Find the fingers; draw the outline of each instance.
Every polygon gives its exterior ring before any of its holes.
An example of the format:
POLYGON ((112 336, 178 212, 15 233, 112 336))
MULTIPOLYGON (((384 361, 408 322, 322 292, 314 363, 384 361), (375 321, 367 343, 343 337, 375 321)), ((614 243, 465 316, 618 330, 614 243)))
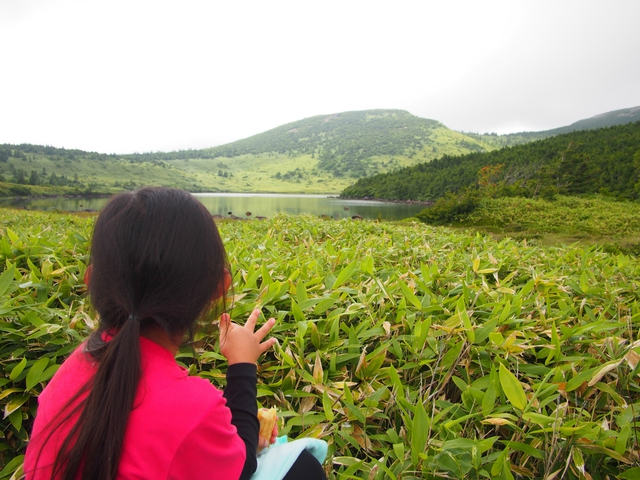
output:
MULTIPOLYGON (((270 318, 264 325, 257 330, 254 334, 259 341, 262 341, 273 327, 275 324, 275 318, 270 318)), ((245 328, 246 328, 253 332, 255 329, 256 324, 261 312, 259 309, 254 309, 249 318, 245 324, 245 328)), ((273 342, 267 347, 268 348, 273 345, 273 342)))
POLYGON ((258 440, 258 451, 260 451, 263 449, 268 447, 269 446, 269 442, 265 439, 261 437, 259 437, 258 440))
POLYGON ((272 347, 277 341, 275 338, 270 338, 265 341, 261 343, 260 343, 259 347, 260 355, 264 354, 264 353, 272 347))
POLYGON ((245 324, 245 328, 249 329, 250 331, 254 330, 258 319, 261 313, 262 312, 258 309, 254 309, 245 324))
POLYGON ((255 334, 258 339, 261 340, 266 336, 273 327, 275 324, 275 319, 271 318, 255 333, 255 334))
POLYGON ((260 309, 254 309, 243 327, 232 322, 229 314, 222 314, 220 317, 220 348, 221 352, 227 359, 230 365, 236 363, 255 363, 259 357, 272 347, 276 342, 276 338, 269 338, 263 341, 275 324, 275 319, 271 318, 262 326, 254 332, 257 321, 261 313, 260 309))

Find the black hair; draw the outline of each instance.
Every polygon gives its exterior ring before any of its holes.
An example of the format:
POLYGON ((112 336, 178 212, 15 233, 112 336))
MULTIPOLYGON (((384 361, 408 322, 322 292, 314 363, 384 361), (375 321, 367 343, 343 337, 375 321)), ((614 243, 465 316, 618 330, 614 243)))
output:
POLYGON ((89 337, 85 348, 98 364, 97 373, 70 401, 57 420, 58 427, 81 407, 79 419, 70 431, 57 455, 52 476, 66 480, 78 478, 96 480, 112 480, 116 478, 127 421, 132 408, 141 374, 140 332, 159 325, 173 340, 191 337, 198 318, 212 307, 213 298, 223 297, 225 270, 228 266, 223 244, 212 217, 203 205, 188 192, 171 188, 155 187, 119 194, 111 199, 98 216, 94 230, 91 248, 91 273, 88 289, 91 301, 100 319, 99 328, 89 337), (80 395, 88 390, 89 394, 83 402, 74 405, 80 395))

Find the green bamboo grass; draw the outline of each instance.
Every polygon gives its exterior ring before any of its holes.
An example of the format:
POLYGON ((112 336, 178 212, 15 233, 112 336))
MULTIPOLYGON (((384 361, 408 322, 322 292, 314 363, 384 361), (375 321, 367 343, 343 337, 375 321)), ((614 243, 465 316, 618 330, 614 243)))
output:
MULTIPOLYGON (((234 270, 234 296, 229 306, 233 318, 243 320, 256 303, 279 321, 273 331, 280 345, 260 361, 258 399, 263 406, 276 406, 281 419, 280 431, 292 437, 311 436, 326 439, 330 448, 326 466, 332 478, 402 479, 419 478, 594 478, 636 478, 640 471, 636 419, 640 411, 637 370, 640 359, 638 288, 640 268, 637 258, 606 253, 594 247, 545 247, 412 223, 397 224, 280 216, 269 220, 221 223, 220 227, 234 270)), ((40 392, 61 361, 93 327, 93 315, 85 303, 82 279, 93 218, 32 212, 0 211, 0 368, 0 405, 6 414, 0 424, 0 478, 9 478, 19 468, 40 392)), ((225 359, 215 350, 216 335, 205 329, 196 339, 196 348, 183 348, 178 358, 190 371, 224 387, 225 359)))

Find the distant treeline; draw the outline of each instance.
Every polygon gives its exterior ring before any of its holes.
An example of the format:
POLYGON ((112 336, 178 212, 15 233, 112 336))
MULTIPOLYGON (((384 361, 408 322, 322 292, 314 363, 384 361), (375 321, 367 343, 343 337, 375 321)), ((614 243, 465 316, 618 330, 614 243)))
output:
POLYGON ((27 155, 40 155, 47 156, 51 158, 57 158, 73 160, 80 158, 103 161, 121 159, 136 163, 147 162, 155 163, 163 161, 182 159, 215 158, 214 154, 207 150, 196 150, 192 149, 169 152, 156 152, 125 154, 110 154, 93 152, 89 152, 77 149, 69 149, 29 144, 0 144, 0 162, 6 162, 9 157, 23 158, 27 155))
POLYGON ((0 162, 6 162, 10 156, 17 158, 24 158, 28 155, 42 155, 50 157, 55 157, 72 160, 81 157, 96 160, 105 160, 118 158, 122 157, 115 154, 108 154, 93 152, 88 152, 77 149, 69 149, 38 145, 28 144, 0 144, 0 162))
POLYGON ((574 195, 594 193, 610 194, 621 198, 640 199, 640 121, 623 125, 593 130, 578 131, 525 144, 485 153, 473 153, 461 156, 445 156, 433 161, 387 173, 360 179, 342 192, 342 197, 414 200, 434 200, 466 188, 486 187, 498 190, 501 196, 545 196, 557 194, 574 195))

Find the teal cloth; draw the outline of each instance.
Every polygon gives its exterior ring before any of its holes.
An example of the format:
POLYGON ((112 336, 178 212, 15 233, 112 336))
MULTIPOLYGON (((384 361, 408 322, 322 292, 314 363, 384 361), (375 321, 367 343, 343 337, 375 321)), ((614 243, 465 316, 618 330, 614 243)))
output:
POLYGON ((313 438, 305 438, 299 439, 289 442, 286 436, 282 436, 277 438, 276 442, 259 454, 257 458, 257 468, 250 480, 282 480, 303 450, 308 450, 322 465, 327 454, 328 445, 325 441, 313 438))

